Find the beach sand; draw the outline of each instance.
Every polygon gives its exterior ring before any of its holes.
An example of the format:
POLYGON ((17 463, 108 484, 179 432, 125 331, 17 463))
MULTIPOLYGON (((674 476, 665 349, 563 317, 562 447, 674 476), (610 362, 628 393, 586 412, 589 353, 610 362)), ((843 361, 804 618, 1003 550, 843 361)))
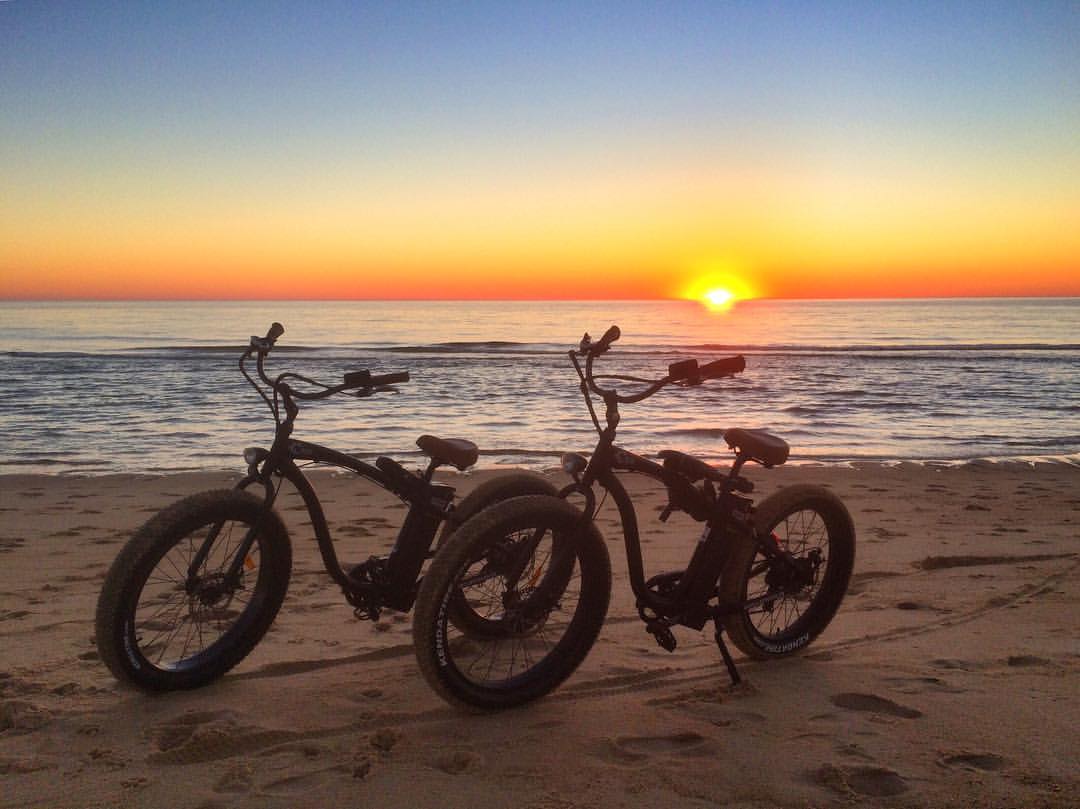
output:
MULTIPOLYGON (((92 616, 104 572, 133 530, 161 507, 187 493, 231 484, 230 474, 100 477, 6 476, 0 488, 0 807, 490 807, 826 807, 830 806, 1073 807, 1080 805, 1076 728, 1080 726, 1078 571, 1080 558, 1080 469, 1062 465, 980 464, 943 468, 907 466, 797 467, 749 471, 762 494, 794 482, 824 482, 846 501, 855 519, 858 541, 852 587, 835 621, 804 654, 768 664, 738 659, 746 684, 732 689, 709 631, 675 630, 680 645, 671 655, 658 647, 636 618, 615 511, 609 502, 598 521, 612 555, 615 578, 612 605, 600 639, 578 671, 557 692, 525 708, 489 716, 466 715, 448 707, 430 691, 416 669, 411 646, 411 616, 386 613, 378 624, 357 621, 322 568, 299 498, 290 492, 279 504, 292 535, 295 560, 288 598, 271 632, 247 659, 223 679, 201 690, 152 696, 118 685, 96 657, 92 616)), ((403 512, 396 499, 350 477, 321 475, 317 481, 331 521, 341 527, 339 554, 352 562, 390 546, 403 512)), ((663 492, 649 480, 628 478, 639 503, 647 572, 682 566, 699 528, 683 515, 657 522, 663 492)), ((492 473, 453 477, 463 492, 492 473)))

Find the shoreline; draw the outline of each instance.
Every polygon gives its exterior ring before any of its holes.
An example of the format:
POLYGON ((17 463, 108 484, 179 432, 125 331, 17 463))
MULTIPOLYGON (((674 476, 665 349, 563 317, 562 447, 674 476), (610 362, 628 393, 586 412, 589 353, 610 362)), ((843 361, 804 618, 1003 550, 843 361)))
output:
MULTIPOLYGON (((1080 715, 1074 692, 1080 663, 1075 617, 1080 606, 1080 467, 1068 464, 871 465, 748 467, 758 501, 781 486, 815 482, 836 491, 854 516, 857 538, 855 574, 838 616, 805 654, 763 664, 735 655, 746 685, 732 690, 709 632, 676 628, 678 647, 670 654, 657 647, 636 616, 616 512, 609 502, 596 520, 613 561, 612 603, 601 636, 578 671, 548 698, 494 717, 463 714, 441 703, 415 670, 410 615, 386 612, 378 623, 358 622, 322 569, 305 510, 287 485, 276 505, 293 538, 293 574, 285 604, 266 639, 232 672, 206 688, 150 697, 117 684, 99 662, 93 642, 93 614, 102 576, 135 528, 177 497, 234 483, 240 471, 76 476, 0 475, 0 644, 0 763, 7 806, 240 809, 372 805, 565 809, 592 806, 666 806, 689 809, 717 803, 751 809, 863 805, 879 807, 1075 807, 1080 799, 1073 740, 1080 715)), ((315 482, 345 562, 388 551, 405 511, 396 498, 348 474, 318 469, 315 482)), ((625 475, 639 515, 647 574, 683 567, 701 526, 678 513, 666 524, 655 519, 665 500, 659 484, 637 475, 625 475)), ((506 469, 441 475, 463 493, 506 469)))
MULTIPOLYGON (((1061 455, 1027 456, 979 456, 959 459, 853 458, 836 460, 808 458, 790 458, 784 463, 784 468, 817 469, 930 468, 1024 468, 1055 467, 1080 468, 1080 452, 1061 455)), ((96 472, 74 469, 53 471, 6 469, 0 463, 0 482, 10 478, 35 477, 70 479, 95 479, 124 476, 166 477, 173 475, 222 474, 234 473, 241 474, 241 463, 231 467, 176 468, 145 471, 123 470, 111 470, 96 472)), ((561 468, 556 464, 537 466, 520 463, 524 457, 539 457, 557 459, 563 453, 508 453, 506 463, 484 464, 461 471, 444 467, 438 474, 467 477, 472 475, 516 471, 527 471, 543 475, 561 474, 561 468)), ((388 454, 405 465, 420 461, 422 454, 415 451, 388 454)), ((719 458, 699 453, 701 459, 722 469, 730 465, 729 456, 719 458)), ((348 470, 327 466, 317 467, 317 471, 348 474, 348 470)), ((378 455, 362 455, 356 457, 373 464, 378 455)))

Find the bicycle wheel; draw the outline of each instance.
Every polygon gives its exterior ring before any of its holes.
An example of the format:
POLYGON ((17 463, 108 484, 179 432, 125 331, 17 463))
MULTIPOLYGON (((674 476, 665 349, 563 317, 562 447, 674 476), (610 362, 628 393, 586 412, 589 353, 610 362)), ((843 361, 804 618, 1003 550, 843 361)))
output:
POLYGON ((252 494, 237 490, 214 490, 190 496, 169 506, 145 524, 125 546, 109 570, 98 601, 96 616, 96 639, 100 657, 118 679, 144 689, 159 691, 199 687, 217 678, 241 661, 256 645, 272 623, 286 594, 291 565, 291 547, 287 532, 279 517, 252 494), (258 531, 234 581, 229 581, 226 573, 248 531, 254 527, 258 531), (189 570, 198 550, 213 536, 206 558, 195 571, 189 570))
POLYGON ((556 496, 559 490, 549 481, 538 475, 525 472, 514 472, 495 476, 478 485, 456 505, 451 519, 445 522, 438 538, 437 547, 442 547, 459 526, 484 509, 498 502, 516 497, 531 495, 545 495, 556 496))
POLYGON ((452 704, 472 709, 495 710, 528 702, 553 690, 577 668, 595 641, 605 617, 610 596, 611 572, 607 550, 594 524, 582 522, 580 512, 565 501, 549 496, 527 496, 496 503, 461 526, 437 555, 420 588, 414 619, 414 645, 421 671, 434 690, 452 704), (451 615, 458 594, 487 625, 479 634, 457 626, 451 615))
MULTIPOLYGON (((478 513, 494 504, 514 497, 532 495, 557 495, 558 491, 552 483, 536 475, 525 473, 511 473, 491 478, 478 486, 457 505, 450 520, 445 522, 436 545, 437 550, 442 547, 459 527, 478 513)), ((449 606, 449 618, 455 626, 467 634, 480 635, 489 635, 498 629, 493 622, 471 609, 463 594, 459 592, 452 596, 449 606)))
POLYGON ((763 500, 756 510, 755 523, 758 535, 771 538, 781 550, 793 555, 795 565, 787 565, 767 557, 750 537, 735 546, 724 566, 719 589, 721 603, 746 605, 724 618, 725 628, 735 645, 747 655, 756 658, 780 657, 801 650, 822 632, 835 614, 845 594, 854 563, 855 533, 850 514, 836 495, 821 486, 799 485, 783 489, 763 500))

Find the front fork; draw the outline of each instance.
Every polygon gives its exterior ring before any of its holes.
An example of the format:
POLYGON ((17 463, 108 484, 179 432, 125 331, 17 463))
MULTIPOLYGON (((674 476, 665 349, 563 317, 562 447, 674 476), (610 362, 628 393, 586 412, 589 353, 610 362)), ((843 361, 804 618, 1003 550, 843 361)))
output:
MULTIPOLYGON (((245 458, 249 464, 246 476, 238 482, 234 488, 243 491, 256 482, 262 483, 265 491, 263 509, 253 525, 248 529, 224 575, 224 582, 227 587, 235 587, 239 584, 242 567, 261 527, 263 516, 271 510, 276 497, 276 490, 271 481, 269 472, 259 473, 258 464, 264 461, 268 455, 266 450, 259 449, 245 451, 245 458), (253 457, 249 457, 249 452, 254 452, 253 457)), ((198 580, 198 574, 221 530, 224 523, 216 523, 211 528, 189 565, 185 582, 185 591, 191 596, 195 591, 198 580)))

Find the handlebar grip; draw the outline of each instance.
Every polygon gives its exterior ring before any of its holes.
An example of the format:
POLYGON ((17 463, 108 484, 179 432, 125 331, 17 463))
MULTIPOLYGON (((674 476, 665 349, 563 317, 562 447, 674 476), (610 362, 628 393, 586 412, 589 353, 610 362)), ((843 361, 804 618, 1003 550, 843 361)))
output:
POLYGON ((701 375, 698 363, 696 359, 693 358, 673 363, 669 365, 669 377, 673 383, 683 380, 690 380, 696 383, 701 381, 701 375))
POLYGON ((744 356, 739 355, 718 360, 699 366, 698 372, 701 378, 706 379, 717 378, 729 376, 742 372, 745 368, 746 364, 744 356))
POLYGON ((249 351, 254 350, 258 352, 260 356, 267 354, 273 347, 275 342, 284 332, 283 326, 277 322, 273 322, 265 337, 261 338, 255 335, 250 336, 249 351))
POLYGON ((349 387, 363 387, 371 385, 371 375, 367 369, 359 371, 345 373, 343 379, 345 385, 349 387))
POLYGON ((362 371, 350 372, 344 375, 344 385, 351 388, 366 387, 374 387, 405 382, 409 381, 409 372, 403 372, 380 375, 372 375, 367 369, 362 371))
POLYGON ((593 350, 597 353, 601 353, 608 350, 613 342, 617 341, 621 335, 621 331, 617 325, 612 325, 595 345, 593 350))
POLYGON ((409 372, 400 372, 381 375, 372 375, 370 378, 370 384, 373 386, 387 385, 408 382, 410 378, 409 372))

